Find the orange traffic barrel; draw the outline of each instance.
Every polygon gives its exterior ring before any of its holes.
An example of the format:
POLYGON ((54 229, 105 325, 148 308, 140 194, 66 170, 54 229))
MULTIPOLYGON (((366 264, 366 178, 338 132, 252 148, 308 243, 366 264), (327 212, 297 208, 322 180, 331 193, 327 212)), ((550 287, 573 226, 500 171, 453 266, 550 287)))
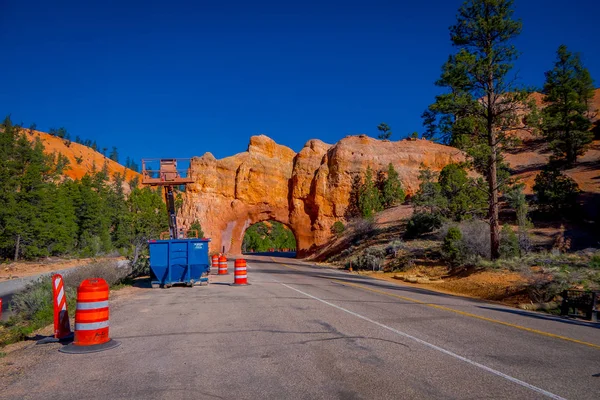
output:
POLYGON ((236 259, 234 263, 234 285, 247 285, 247 271, 246 260, 242 259, 236 259))
POLYGON ((109 334, 109 287, 105 280, 101 278, 91 278, 83 281, 78 288, 77 293, 77 303, 75 317, 75 334, 73 343, 60 349, 60 351, 67 353, 87 353, 100 351, 110 349, 119 346, 119 342, 110 339, 109 334))
POLYGON ((219 267, 218 268, 218 275, 223 275, 227 274, 227 260, 225 256, 220 256, 218 262, 219 267))
POLYGON ((211 268, 213 268, 218 269, 219 263, 219 256, 217 254, 213 254, 211 260, 211 268))

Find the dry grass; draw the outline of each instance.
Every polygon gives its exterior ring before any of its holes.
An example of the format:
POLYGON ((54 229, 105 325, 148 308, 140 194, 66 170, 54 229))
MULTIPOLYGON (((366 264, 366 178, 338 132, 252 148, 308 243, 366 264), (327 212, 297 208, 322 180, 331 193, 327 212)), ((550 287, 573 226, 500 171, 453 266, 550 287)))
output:
MULTIPOLYGON (((0 323, 0 347, 24 339, 30 335, 36 330, 52 323, 53 319, 52 282, 50 275, 30 284, 21 292, 14 296, 10 306, 14 313, 9 320, 0 323)), ((70 271, 64 275, 65 289, 69 309, 74 309, 77 288, 84 279, 95 278, 102 278, 112 287, 121 283, 128 275, 130 269, 119 265, 119 261, 115 260, 95 262, 70 271)))

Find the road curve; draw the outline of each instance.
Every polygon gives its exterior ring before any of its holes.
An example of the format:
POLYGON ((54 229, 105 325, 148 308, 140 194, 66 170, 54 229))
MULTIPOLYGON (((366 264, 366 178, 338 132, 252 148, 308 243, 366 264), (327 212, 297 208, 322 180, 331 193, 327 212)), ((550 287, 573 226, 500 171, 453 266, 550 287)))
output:
POLYGON ((208 287, 158 289, 140 288, 129 289, 132 293, 113 302, 111 310, 111 336, 122 343, 120 347, 105 352, 82 355, 67 355, 56 351, 60 345, 31 346, 21 352, 23 357, 43 352, 41 361, 21 375, 12 377, 0 393, 2 399, 401 399, 595 399, 600 398, 600 330, 597 325, 568 320, 361 277, 288 259, 264 257, 248 257, 249 286, 231 287, 233 276, 212 276, 208 287))

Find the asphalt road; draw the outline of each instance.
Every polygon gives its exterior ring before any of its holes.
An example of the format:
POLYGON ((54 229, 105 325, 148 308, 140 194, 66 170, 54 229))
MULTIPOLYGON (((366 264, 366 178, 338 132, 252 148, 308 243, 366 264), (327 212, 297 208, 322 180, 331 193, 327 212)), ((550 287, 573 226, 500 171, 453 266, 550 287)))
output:
POLYGON ((600 330, 598 325, 562 319, 356 276, 287 259, 253 256, 248 258, 250 286, 230 287, 233 276, 212 276, 208 287, 157 289, 128 289, 133 293, 113 301, 111 312, 111 337, 121 342, 121 347, 100 353, 72 355, 56 352, 59 345, 32 346, 22 352, 45 352, 37 364, 14 379, 0 394, 1 399, 379 399, 539 399, 547 398, 600 399, 600 330))

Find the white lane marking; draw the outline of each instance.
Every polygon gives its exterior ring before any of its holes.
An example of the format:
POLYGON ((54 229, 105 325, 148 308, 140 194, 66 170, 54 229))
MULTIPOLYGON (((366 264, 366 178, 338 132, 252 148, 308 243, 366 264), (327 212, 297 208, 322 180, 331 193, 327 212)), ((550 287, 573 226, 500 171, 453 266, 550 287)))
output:
POLYGON ((423 345, 465 362, 524 387, 553 399, 560 400, 566 400, 565 398, 547 391, 496 370, 447 350, 418 338, 373 320, 369 318, 339 306, 309 294, 283 283, 279 284, 313 299, 342 311, 395 333, 399 335, 417 342, 423 345))

